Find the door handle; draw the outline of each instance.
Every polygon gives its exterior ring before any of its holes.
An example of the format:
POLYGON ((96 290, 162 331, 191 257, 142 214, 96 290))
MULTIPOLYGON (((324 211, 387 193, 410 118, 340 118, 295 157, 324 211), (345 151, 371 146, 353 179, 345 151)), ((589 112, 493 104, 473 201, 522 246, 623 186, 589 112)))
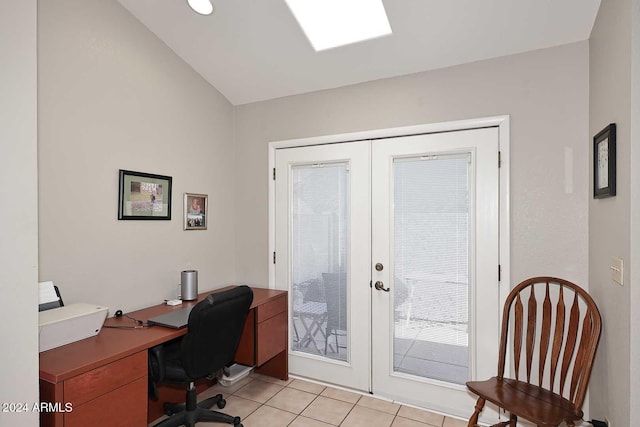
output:
POLYGON ((376 281, 374 285, 375 289, 379 291, 381 290, 387 292, 391 291, 390 290, 390 288, 385 288, 383 282, 379 281, 376 281))

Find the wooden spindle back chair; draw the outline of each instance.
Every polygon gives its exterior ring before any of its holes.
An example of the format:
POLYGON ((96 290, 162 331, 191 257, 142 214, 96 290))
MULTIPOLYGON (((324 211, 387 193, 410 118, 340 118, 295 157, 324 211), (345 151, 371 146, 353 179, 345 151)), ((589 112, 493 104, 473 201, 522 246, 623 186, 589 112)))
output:
POLYGON ((536 277, 523 281, 510 292, 504 306, 497 376, 485 381, 475 381, 467 382, 468 389, 479 396, 474 412, 468 423, 468 427, 476 427, 479 415, 486 401, 490 401, 510 414, 509 420, 493 425, 515 427, 519 416, 539 426, 558 426, 563 420, 570 427, 583 417, 582 408, 601 331, 601 318, 598 308, 588 293, 575 284, 565 280, 551 277, 536 277), (509 349, 512 361, 513 378, 505 378, 505 365, 509 349))

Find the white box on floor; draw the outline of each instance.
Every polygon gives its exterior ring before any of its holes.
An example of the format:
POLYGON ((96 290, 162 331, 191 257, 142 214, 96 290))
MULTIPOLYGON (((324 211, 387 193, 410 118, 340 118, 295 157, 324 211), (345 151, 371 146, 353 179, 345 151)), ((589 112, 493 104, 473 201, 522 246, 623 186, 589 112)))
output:
POLYGON ((230 374, 228 377, 224 376, 217 381, 223 386, 228 387, 249 375, 253 368, 252 367, 239 364, 234 364, 229 367, 230 374))

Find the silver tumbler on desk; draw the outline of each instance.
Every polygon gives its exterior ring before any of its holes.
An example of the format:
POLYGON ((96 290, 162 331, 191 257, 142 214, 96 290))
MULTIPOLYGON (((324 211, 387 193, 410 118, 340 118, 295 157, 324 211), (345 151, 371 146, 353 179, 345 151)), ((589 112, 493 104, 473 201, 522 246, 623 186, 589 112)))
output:
POLYGON ((181 300, 186 301, 196 300, 198 296, 198 274, 197 270, 187 270, 181 272, 181 300))

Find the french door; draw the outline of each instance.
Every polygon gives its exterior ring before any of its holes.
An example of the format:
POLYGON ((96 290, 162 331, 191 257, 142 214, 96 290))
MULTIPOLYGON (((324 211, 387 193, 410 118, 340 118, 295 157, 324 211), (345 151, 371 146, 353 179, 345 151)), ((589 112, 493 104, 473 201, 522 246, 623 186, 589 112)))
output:
POLYGON ((276 150, 275 219, 276 287, 290 291, 290 347, 289 364, 291 373, 454 414, 466 415, 474 403, 463 385, 468 379, 490 377, 496 372, 499 326, 498 249, 499 231, 498 129, 488 128, 276 150))
POLYGON ((276 288, 288 290, 290 302, 290 340, 289 369, 291 373, 360 390, 368 390, 370 385, 370 303, 371 295, 368 280, 371 254, 370 243, 371 218, 370 209, 370 144, 369 141, 284 149, 276 152, 276 254, 282 254, 276 264, 276 288))

